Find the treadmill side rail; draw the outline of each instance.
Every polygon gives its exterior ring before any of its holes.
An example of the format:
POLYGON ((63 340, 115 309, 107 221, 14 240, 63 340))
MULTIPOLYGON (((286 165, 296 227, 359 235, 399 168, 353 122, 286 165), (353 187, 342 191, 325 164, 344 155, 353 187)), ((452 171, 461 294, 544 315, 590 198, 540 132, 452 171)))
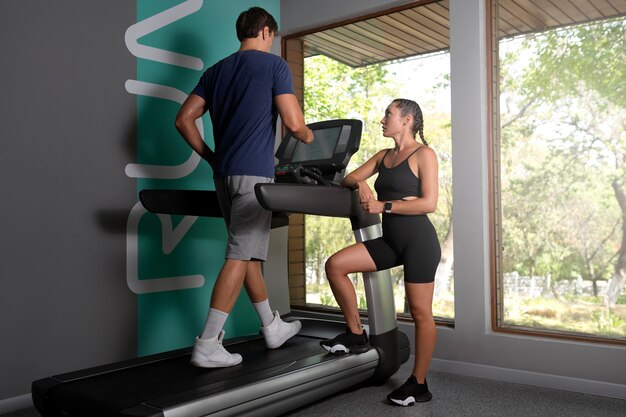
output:
POLYGON ((267 380, 241 386, 231 390, 169 408, 164 408, 163 413, 165 417, 178 417, 201 416, 207 415, 223 417, 230 416, 273 416, 294 409, 294 400, 299 404, 308 403, 366 380, 373 376, 379 361, 379 352, 375 349, 370 349, 367 353, 356 355, 349 355, 311 367, 305 370, 278 375, 267 380))

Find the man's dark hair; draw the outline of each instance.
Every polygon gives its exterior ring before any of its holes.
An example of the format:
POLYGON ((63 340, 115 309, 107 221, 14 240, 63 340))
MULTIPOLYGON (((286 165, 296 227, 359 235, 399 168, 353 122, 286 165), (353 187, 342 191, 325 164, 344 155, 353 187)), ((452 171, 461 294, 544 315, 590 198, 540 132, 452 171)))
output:
POLYGON ((271 33, 276 33, 278 29, 278 25, 272 15, 262 8, 258 7, 253 7, 241 13, 238 18, 236 24, 237 37, 240 42, 249 38, 256 38, 258 34, 263 28, 267 26, 271 33))

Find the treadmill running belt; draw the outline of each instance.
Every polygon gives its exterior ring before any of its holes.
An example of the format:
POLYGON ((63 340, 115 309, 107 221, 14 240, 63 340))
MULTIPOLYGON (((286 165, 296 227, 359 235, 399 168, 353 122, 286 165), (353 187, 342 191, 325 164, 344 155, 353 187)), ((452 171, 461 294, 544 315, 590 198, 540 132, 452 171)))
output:
POLYGON ((50 397, 56 406, 73 414, 80 414, 80 410, 90 409, 90 416, 94 417, 115 415, 126 409, 144 403, 158 405, 164 408, 180 401, 182 396, 187 401, 208 396, 238 386, 260 381, 276 375, 286 373, 309 366, 335 359, 320 348, 319 339, 300 336, 296 336, 285 343, 279 350, 267 350, 263 338, 228 345, 228 351, 239 353, 245 358, 242 364, 228 368, 206 369, 193 367, 189 363, 190 353, 184 354, 160 361, 145 364, 70 382, 51 388, 51 392, 56 391, 50 397))

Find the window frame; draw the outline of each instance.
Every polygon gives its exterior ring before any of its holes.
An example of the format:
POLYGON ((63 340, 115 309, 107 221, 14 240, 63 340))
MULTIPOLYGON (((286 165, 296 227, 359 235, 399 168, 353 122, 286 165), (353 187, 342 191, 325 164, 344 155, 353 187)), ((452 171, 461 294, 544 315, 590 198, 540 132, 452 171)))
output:
POLYGON ((490 262, 491 286, 490 290, 491 308, 491 329, 496 333, 534 337, 543 337, 553 339, 614 345, 626 346, 626 340, 613 339, 601 336, 558 330, 541 330, 525 326, 504 324, 502 319, 504 314, 503 304, 504 294, 503 275, 501 267, 502 257, 502 213, 500 201, 501 195, 500 181, 501 175, 500 154, 499 59, 499 41, 498 37, 499 17, 499 0, 486 0, 486 55, 487 117, 488 180, 489 212, 490 262))
MULTIPOLYGON (((306 249, 306 235, 305 214, 291 214, 289 218, 288 261, 288 278, 291 310, 305 311, 311 313, 340 315, 341 311, 338 307, 306 305, 306 269, 305 265, 306 249)), ((304 109, 304 86, 303 80, 304 56, 301 38, 308 35, 366 20, 438 2, 442 0, 419 0, 405 4, 362 15, 298 32, 281 37, 281 55, 287 62, 292 72, 295 94, 302 109, 304 109)), ((439 326, 454 328, 454 319, 439 317, 435 317, 435 322, 439 326)), ((407 314, 397 316, 398 321, 412 323, 413 319, 407 314)), ((367 319, 366 311, 359 310, 361 318, 367 319)))

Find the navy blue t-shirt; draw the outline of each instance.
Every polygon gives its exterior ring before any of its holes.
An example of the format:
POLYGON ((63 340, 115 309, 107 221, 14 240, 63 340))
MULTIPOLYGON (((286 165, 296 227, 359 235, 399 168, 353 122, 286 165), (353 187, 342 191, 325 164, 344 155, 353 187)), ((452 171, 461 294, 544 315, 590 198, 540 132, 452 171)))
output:
POLYGON ((279 56, 256 50, 237 51, 206 70, 192 93, 204 98, 212 121, 215 145, 214 178, 236 175, 247 175, 274 178, 274 150, 277 109, 273 101, 274 96, 288 93, 293 94, 292 77, 286 62, 279 56))

